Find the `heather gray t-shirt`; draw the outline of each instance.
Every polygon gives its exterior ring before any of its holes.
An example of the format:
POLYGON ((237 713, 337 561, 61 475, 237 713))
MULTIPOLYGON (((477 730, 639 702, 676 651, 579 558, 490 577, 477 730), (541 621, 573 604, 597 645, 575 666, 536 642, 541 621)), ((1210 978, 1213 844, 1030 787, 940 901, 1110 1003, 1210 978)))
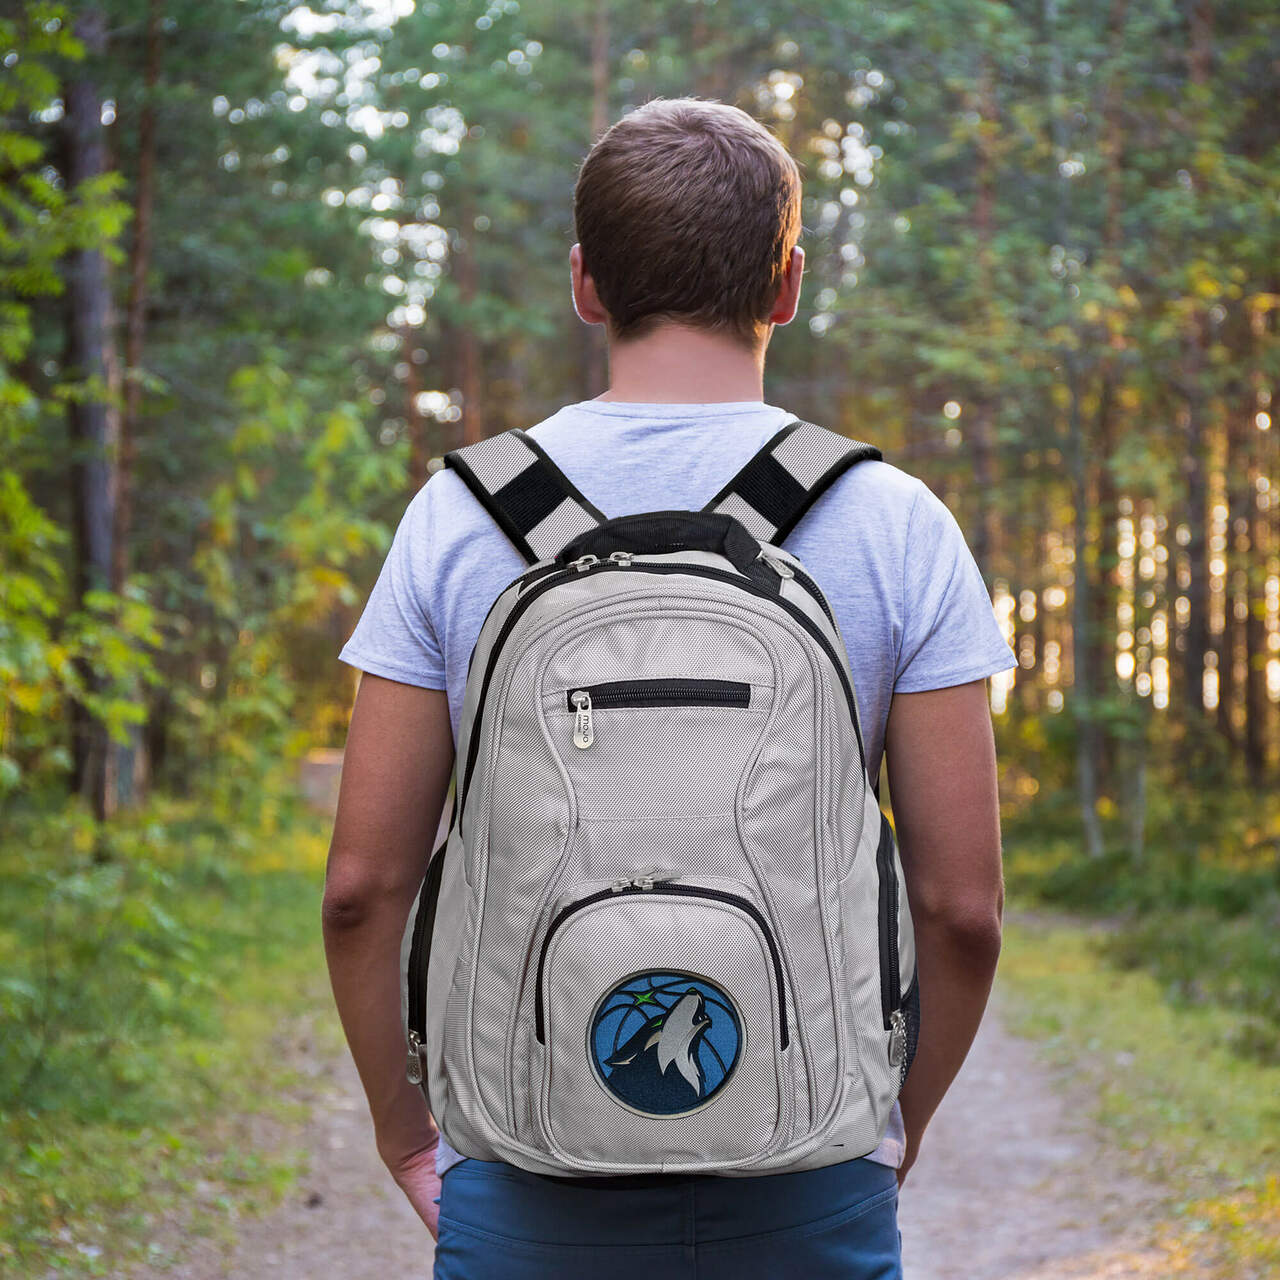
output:
MULTIPOLYGON (((953 516, 922 482, 886 463, 870 462, 854 466, 824 493, 786 541, 828 598, 848 650, 870 773, 878 776, 891 695, 948 687, 987 677, 1017 665, 997 623, 981 576, 953 516)), ((441 470, 411 500, 369 601, 340 658, 367 673, 422 687, 447 690, 456 742, 469 660, 484 617, 500 592, 525 566, 520 556, 455 473, 441 470)), ((529 432, 577 487, 610 518, 656 509, 700 509, 790 417, 784 410, 759 401, 681 404, 587 401, 565 407, 529 432)), ((904 1146, 900 1114, 895 1106, 889 1132, 871 1159, 897 1168, 904 1146)), ((436 1161, 441 1173, 461 1158, 442 1139, 436 1161)))

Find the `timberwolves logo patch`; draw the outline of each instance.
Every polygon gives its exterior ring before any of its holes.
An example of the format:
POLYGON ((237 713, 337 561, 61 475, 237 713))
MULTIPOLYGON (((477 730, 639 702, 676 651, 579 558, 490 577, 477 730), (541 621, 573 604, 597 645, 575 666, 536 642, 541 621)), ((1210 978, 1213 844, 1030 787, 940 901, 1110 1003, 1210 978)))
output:
POLYGON ((676 971, 656 971, 631 976, 606 993, 598 1005, 588 1032, 588 1051, 597 1075, 606 1090, 622 1104, 645 1115, 673 1116, 695 1111, 713 1099, 733 1074, 742 1048, 743 1028, 735 1005, 722 989, 705 978, 676 971))

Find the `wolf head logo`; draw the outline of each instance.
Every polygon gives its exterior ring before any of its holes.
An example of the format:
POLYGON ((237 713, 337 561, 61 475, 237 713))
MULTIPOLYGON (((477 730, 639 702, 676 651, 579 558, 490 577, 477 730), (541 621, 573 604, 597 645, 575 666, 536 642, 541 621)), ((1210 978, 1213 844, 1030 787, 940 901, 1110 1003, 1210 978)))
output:
POLYGON ((739 1031, 735 1010, 724 994, 704 980, 680 981, 681 975, 661 975, 669 980, 650 986, 659 975, 650 975, 615 990, 603 1001, 595 1025, 606 1024, 613 1044, 599 1043, 598 1070, 609 1091, 632 1108, 653 1115, 674 1115, 699 1107, 713 1095, 725 1081, 736 1059, 739 1031), (637 1020, 639 1027, 622 1038, 637 1020), (718 1044, 704 1042, 710 1033, 718 1044), (713 1073, 708 1087, 708 1065, 713 1073))

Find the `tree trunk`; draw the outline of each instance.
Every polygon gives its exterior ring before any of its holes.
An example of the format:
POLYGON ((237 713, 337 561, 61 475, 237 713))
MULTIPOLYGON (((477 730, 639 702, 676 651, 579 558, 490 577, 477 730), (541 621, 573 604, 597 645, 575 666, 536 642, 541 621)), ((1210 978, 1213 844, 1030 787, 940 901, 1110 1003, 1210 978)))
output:
POLYGON ((1148 779, 1148 717, 1144 712, 1140 717, 1140 728, 1131 748, 1133 754, 1132 795, 1128 798, 1130 838, 1130 857, 1133 864, 1138 867, 1145 859, 1145 849, 1148 779))
MULTIPOLYGON (((1250 472, 1245 424, 1250 416, 1242 404, 1239 411, 1227 413, 1224 431, 1223 475, 1226 481, 1225 499, 1227 512, 1223 558, 1226 567, 1223 586, 1223 628, 1217 647, 1219 692, 1217 715, 1219 731, 1232 747, 1239 747, 1240 696, 1243 688, 1237 664, 1243 646, 1245 621, 1236 615, 1239 607, 1247 608, 1249 567, 1251 558, 1249 538, 1250 472)), ((1251 396, 1251 389, 1246 385, 1236 391, 1246 402, 1251 396)))
MULTIPOLYGON (((595 0, 591 45, 591 67, 592 101, 590 146, 594 144, 609 127, 610 37, 608 0, 595 0)), ((607 344, 603 326, 583 324, 580 329, 583 398, 595 398, 607 389, 609 382, 607 344)))
POLYGON ((462 443, 466 445, 480 441, 486 437, 483 396, 483 360, 480 339, 476 331, 475 304, 478 294, 475 242, 474 210, 468 198, 463 204, 461 233, 454 251, 454 269, 457 276, 460 298, 463 304, 461 329, 458 334, 461 371, 462 409, 462 443))
MULTIPOLYGON (((1118 615, 1121 591, 1119 545, 1120 496, 1110 464, 1116 450, 1118 365, 1123 339, 1113 334, 1101 348, 1096 418, 1091 440, 1093 458, 1094 516, 1096 532, 1091 643, 1091 670, 1096 679, 1095 696, 1103 698, 1117 690, 1116 660, 1118 615)), ((1113 0, 1108 19, 1109 76, 1103 97, 1101 150, 1104 158, 1105 205, 1102 252, 1094 264, 1095 272, 1120 274, 1123 245, 1120 212, 1122 207, 1123 127, 1120 115, 1124 92, 1117 68, 1123 55, 1127 0, 1113 0)), ((1117 778, 1118 743, 1098 723, 1098 768, 1101 779, 1117 778)), ((1102 787, 1118 799, 1116 787, 1102 787)), ((1137 618, 1130 629, 1136 636, 1137 618)), ((1135 591, 1135 612, 1139 591, 1135 591)))
POLYGON ((1182 636, 1182 662, 1187 708, 1193 718, 1204 714, 1203 684, 1210 644, 1208 611, 1209 607, 1207 515, 1207 473, 1205 411, 1200 383, 1203 373, 1203 323, 1197 319, 1189 336, 1184 411, 1184 453, 1182 465, 1185 496, 1185 520, 1189 535, 1184 551, 1189 583, 1184 593, 1188 602, 1187 623, 1182 636))
POLYGON ((144 94, 138 129, 138 168, 125 323, 125 378, 123 412, 121 417, 114 564, 114 579, 117 589, 123 586, 129 570, 129 540, 132 525, 134 476, 138 420, 143 397, 142 362, 146 328, 147 278, 152 252, 152 223, 155 193, 156 127, 155 99, 160 67, 162 10, 160 0, 149 0, 144 78, 144 94))
POLYGON ((1269 537, 1268 522, 1261 501, 1259 482, 1267 473, 1263 436, 1250 428, 1264 380, 1259 356, 1267 325, 1266 314, 1259 308, 1250 312, 1250 328, 1253 347, 1246 430, 1254 438, 1249 459, 1247 506, 1249 562, 1246 571, 1245 594, 1247 613, 1244 630, 1245 685, 1244 694, 1244 756, 1250 782, 1256 787, 1261 787, 1267 771, 1269 706, 1266 677, 1267 651, 1267 581, 1269 561, 1274 548, 1269 537))
MULTIPOLYGON (((1073 681, 1071 705, 1076 731, 1076 767, 1079 805, 1086 852, 1093 859, 1105 852, 1098 810, 1099 735, 1091 638, 1093 614, 1089 554, 1088 501, 1088 456, 1085 438, 1077 350, 1069 347, 1061 352, 1068 393, 1068 430, 1067 453, 1074 508, 1073 529, 1074 560, 1071 617, 1073 681)), ((1062 96, 1063 77, 1062 54, 1057 35, 1058 16, 1057 0, 1043 0, 1043 19, 1048 56, 1049 103, 1053 158, 1059 173, 1059 196, 1053 213, 1057 242, 1066 249, 1069 241, 1070 190, 1060 167, 1068 148, 1065 106, 1062 96)), ((1063 299, 1073 330, 1076 326, 1075 308, 1064 277, 1063 299)))
MULTIPOLYGON (((1189 536, 1185 552, 1190 581, 1186 594, 1189 606, 1187 627, 1184 634, 1183 668, 1189 709, 1195 716, 1204 715, 1203 687, 1206 659, 1210 648, 1209 625, 1208 543, 1206 533, 1207 503, 1207 411, 1202 383, 1205 375, 1206 327, 1204 315, 1194 316, 1187 339, 1188 351, 1185 388, 1185 449, 1183 467, 1189 536)), ((1188 13, 1190 37, 1188 53, 1189 80, 1198 92, 1207 86, 1212 56, 1212 6, 1209 0, 1190 0, 1188 13)), ((1200 103, 1187 115, 1194 120, 1202 111, 1200 103)))
MULTIPOLYGON (((997 502, 998 480, 992 400, 995 387, 980 387, 972 407, 972 424, 966 434, 970 447, 976 495, 980 506, 972 523, 974 556, 990 592, 997 575, 1008 570, 1002 563, 1000 510, 997 502)), ((976 146, 977 167, 974 224, 976 239, 976 287, 988 325, 992 315, 991 286, 993 264, 991 250, 994 227, 996 168, 991 131, 998 126, 998 112, 991 59, 984 55, 977 89, 972 105, 979 118, 976 146)))
MULTIPOLYGON (((147 288, 153 241, 152 224, 155 196, 156 138, 156 92, 160 72, 162 11, 160 0, 149 0, 144 75, 144 93, 138 125, 138 166, 125 321, 123 408, 120 419, 113 563, 113 587, 121 592, 130 572, 130 542, 132 533, 138 423, 143 399, 142 366, 146 329, 147 288)), ((119 804, 128 808, 149 786, 149 764, 144 735, 138 727, 129 728, 129 743, 117 747, 119 804)))
MULTIPOLYGON (((1094 679, 1094 697, 1101 701, 1117 694, 1116 650, 1118 607, 1120 602, 1119 541, 1120 498, 1109 463, 1115 450, 1114 395, 1108 357, 1104 356, 1097 410, 1089 441, 1089 454, 1095 461, 1091 469, 1086 458, 1086 484, 1092 484, 1092 529, 1089 541, 1093 559, 1089 569, 1091 598, 1089 645, 1091 649, 1090 669, 1094 679)), ((1098 770, 1102 779, 1116 778, 1117 743, 1098 723, 1098 770)), ((1102 790, 1114 795, 1116 789, 1103 783, 1102 790)))
MULTIPOLYGON (((1040 712, 1045 694, 1044 681, 1045 650, 1049 637, 1049 621, 1045 597, 1047 588, 1053 584, 1050 577, 1051 565, 1047 532, 1044 526, 1044 511, 1048 504, 1047 498, 1044 506, 1037 505, 1034 515, 1028 514, 1026 520, 1035 530, 1034 537, 1025 541, 1032 557, 1024 580, 1034 584, 1035 598, 1035 614, 1029 628, 1033 665, 1029 672, 1019 675, 1017 687, 1021 707, 1028 715, 1040 712)), ((1021 664, 1022 654, 1020 645, 1018 655, 1021 664)))
POLYGON ((608 96, 609 86, 609 57, 610 35, 608 6, 610 0, 595 0, 593 18, 591 48, 591 75, 592 87, 591 144, 595 143, 609 126, 608 96))
MULTIPOLYGON (((68 423, 72 449, 71 476, 76 593, 81 603, 89 591, 110 589, 115 561, 114 550, 118 416, 108 400, 110 358, 110 296, 106 258, 99 250, 74 250, 66 259, 66 375, 84 389, 68 405, 68 423)), ((64 87, 65 178, 69 191, 103 174, 105 165, 102 102, 89 65, 76 65, 64 87)), ((72 708, 73 786, 100 821, 115 811, 110 742, 106 727, 81 703, 72 708)), ((106 19, 100 8, 83 9, 74 27, 91 58, 106 52, 106 19)), ((97 677, 87 669, 80 672, 89 690, 97 689, 97 677)))
POLYGON ((1089 536, 1087 513, 1087 466, 1079 387, 1074 351, 1065 353, 1070 398, 1069 417, 1069 456, 1074 508, 1073 531, 1074 572, 1071 615, 1073 678, 1071 701, 1076 730, 1078 792, 1086 852, 1095 859, 1105 851, 1098 811, 1100 754, 1100 738, 1096 700, 1097 684, 1093 667, 1095 653, 1091 635, 1093 612, 1088 560, 1089 536))
POLYGON ((426 418, 421 410, 419 399, 422 391, 421 376, 422 352, 418 344, 418 334, 414 326, 407 323, 401 327, 401 355, 406 367, 404 382, 404 412, 409 453, 408 464, 408 479, 410 491, 415 494, 427 481, 429 474, 428 466, 431 450, 426 418))

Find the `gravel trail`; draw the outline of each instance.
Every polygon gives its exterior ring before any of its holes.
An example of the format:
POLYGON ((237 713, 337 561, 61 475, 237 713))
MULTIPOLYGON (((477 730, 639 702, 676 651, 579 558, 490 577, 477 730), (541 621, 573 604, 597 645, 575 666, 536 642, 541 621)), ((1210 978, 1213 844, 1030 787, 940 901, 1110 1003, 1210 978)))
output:
POLYGON ((1009 1033, 1000 1021, 998 1000, 984 1022, 969 1058, 930 1126, 922 1152, 903 1189, 899 1206, 906 1280, 1118 1280, 1163 1276, 1162 1254, 1149 1247, 1150 1224, 1159 1211, 1160 1191, 1126 1173, 1109 1153, 1105 1135, 1091 1118, 1089 1101, 1072 1082, 1039 1062, 1034 1045, 1009 1033))

